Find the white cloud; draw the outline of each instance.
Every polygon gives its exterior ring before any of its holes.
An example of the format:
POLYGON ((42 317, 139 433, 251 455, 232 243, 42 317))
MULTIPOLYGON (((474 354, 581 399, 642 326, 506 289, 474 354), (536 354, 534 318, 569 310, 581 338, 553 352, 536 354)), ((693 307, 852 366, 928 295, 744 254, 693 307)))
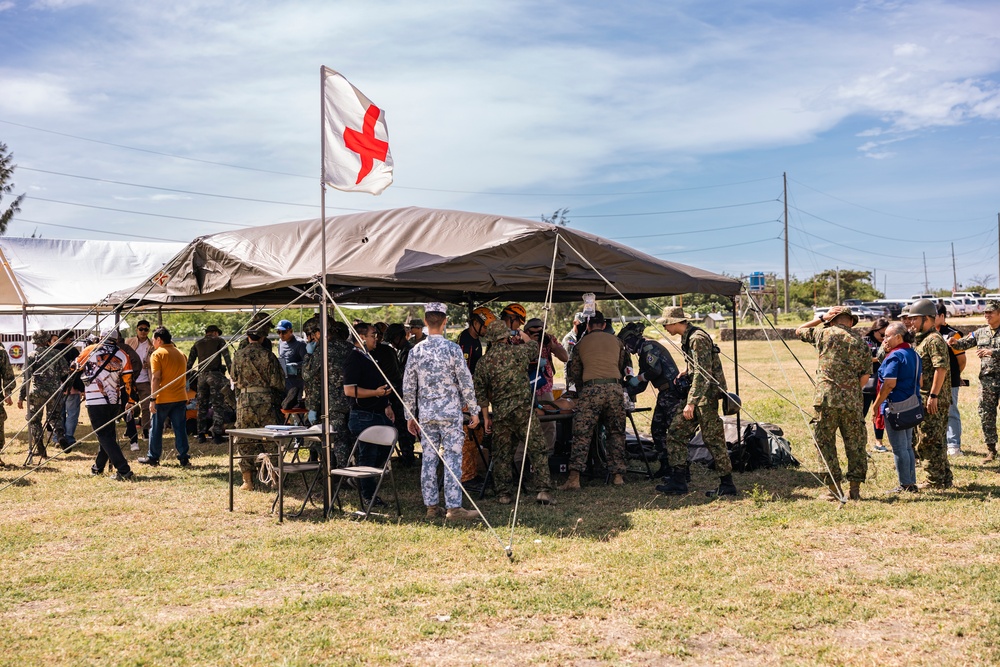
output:
POLYGON ((0 12, 8 11, 15 7, 15 3, 11 0, 4 0, 0 2, 0 12))

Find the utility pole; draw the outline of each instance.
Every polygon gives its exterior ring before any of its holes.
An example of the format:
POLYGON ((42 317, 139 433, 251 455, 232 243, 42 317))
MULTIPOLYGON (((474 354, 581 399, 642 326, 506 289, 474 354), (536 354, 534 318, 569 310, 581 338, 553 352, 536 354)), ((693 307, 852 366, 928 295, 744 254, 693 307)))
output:
POLYGON ((929 293, 929 283, 927 271, 926 252, 922 252, 924 269, 925 279, 925 288, 924 292, 925 294, 929 293))
POLYGON ((838 265, 836 268, 836 305, 840 305, 841 303, 840 278, 839 267, 838 265))
POLYGON ((953 288, 952 292, 953 294, 958 291, 957 274, 956 269, 954 249, 954 244, 955 243, 951 242, 951 250, 953 269, 953 288))
MULTIPOLYGON (((789 267, 789 237, 788 214, 787 173, 783 171, 783 179, 784 221, 784 267, 785 271, 784 280, 784 312, 788 313, 790 309, 790 297, 789 292, 790 288, 789 267)), ((998 215, 998 221, 1000 221, 1000 215, 998 215)))

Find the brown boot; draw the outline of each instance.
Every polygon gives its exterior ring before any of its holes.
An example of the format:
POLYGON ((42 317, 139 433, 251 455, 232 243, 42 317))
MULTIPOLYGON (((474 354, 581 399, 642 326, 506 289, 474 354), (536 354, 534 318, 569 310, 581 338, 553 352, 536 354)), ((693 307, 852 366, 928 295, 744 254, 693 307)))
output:
POLYGON ((580 472, 575 470, 571 470, 567 481, 562 485, 558 487, 558 491, 565 491, 578 490, 581 488, 580 481, 580 472))
POLYGON ((820 495, 819 498, 821 500, 833 502, 840 502, 840 493, 838 487, 832 483, 828 483, 828 490, 820 495))
POLYGON ((253 477, 254 475, 253 471, 242 471, 243 481, 243 485, 239 488, 243 491, 253 491, 254 489, 253 477))
POLYGON ((624 477, 620 474, 615 474, 611 483, 616 486, 621 486, 625 484, 624 477))
POLYGON ((456 508, 448 509, 446 513, 446 520, 451 521, 468 521, 478 519, 481 517, 480 513, 475 510, 460 507, 456 508))
POLYGON ((997 461, 997 453, 996 446, 988 446, 988 452, 982 463, 985 465, 997 461))
POLYGON ((425 520, 435 520, 444 516, 445 514, 444 509, 439 506, 427 506, 426 511, 425 520))
POLYGON ((550 493, 546 491, 540 491, 536 497, 536 501, 542 505, 554 505, 555 501, 552 497, 550 493))
POLYGON ((850 482, 849 496, 850 500, 858 501, 861 500, 860 491, 860 482, 854 481, 850 482))

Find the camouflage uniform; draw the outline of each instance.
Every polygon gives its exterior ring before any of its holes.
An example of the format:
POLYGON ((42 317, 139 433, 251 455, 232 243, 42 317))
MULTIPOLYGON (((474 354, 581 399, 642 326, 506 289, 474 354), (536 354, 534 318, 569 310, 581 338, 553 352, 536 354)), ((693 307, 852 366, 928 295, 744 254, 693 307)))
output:
POLYGON ((660 454, 659 458, 662 463, 669 466, 666 447, 666 440, 668 429, 674 418, 677 408, 685 398, 674 383, 679 373, 678 368, 668 350, 660 343, 644 339, 637 355, 639 362, 639 373, 657 388, 658 392, 650 426, 652 440, 656 449, 660 454))
POLYGON ((229 384, 225 374, 226 368, 233 367, 226 341, 220 337, 205 336, 194 344, 188 357, 187 368, 190 372, 197 362, 198 371, 195 378, 197 397, 197 427, 199 435, 211 432, 213 436, 222 436, 225 431, 224 415, 225 407, 225 385, 229 384), (210 407, 212 411, 212 423, 210 427, 208 414, 210 407))
POLYGON ((0 454, 5 447, 5 423, 7 416, 4 403, 7 398, 12 395, 15 382, 15 376, 6 349, 0 343, 0 454))
MULTIPOLYGON (((607 435, 607 469, 610 474, 624 474, 626 470, 625 445, 625 424, 626 416, 621 382, 629 357, 623 345, 619 340, 619 358, 617 364, 620 375, 616 378, 601 378, 584 382, 584 371, 588 360, 585 358, 589 351, 586 347, 581 348, 585 336, 574 348, 572 356, 567 366, 567 382, 577 387, 577 406, 573 421, 573 438, 569 466, 570 471, 585 472, 593 435, 599 423, 604 423, 607 435)), ((595 330, 587 334, 587 336, 603 333, 595 330)))
MULTIPOLYGON (((462 492, 460 482, 464 438, 462 410, 467 406, 471 414, 479 413, 473 382, 460 347, 437 334, 427 336, 411 350, 403 377, 403 405, 417 408, 423 446, 421 474, 421 488, 424 504, 429 507, 437 507, 439 500, 437 466, 439 457, 450 472, 444 472, 445 506, 449 509, 462 507, 462 492)), ((407 419, 416 417, 407 411, 407 419)))
POLYGON ((935 329, 926 332, 916 333, 914 347, 922 362, 921 394, 925 406, 929 398, 929 394, 932 387, 935 370, 942 368, 946 371, 944 380, 938 395, 937 413, 932 416, 926 409, 924 419, 914 431, 914 450, 917 458, 923 460, 929 483, 937 487, 946 488, 952 486, 952 474, 948 460, 946 439, 950 404, 951 404, 950 364, 948 347, 941 335, 935 329))
MULTIPOLYGON (((274 422, 279 397, 283 396, 285 383, 277 357, 259 344, 249 344, 235 354, 232 370, 232 375, 237 391, 237 411, 236 428, 258 428, 274 422)), ((254 456, 265 451, 265 443, 258 441, 248 441, 244 438, 237 438, 239 456, 254 456)), ((254 459, 244 458, 240 460, 240 470, 254 472, 256 468, 254 459)))
POLYGON ((805 329, 799 335, 800 339, 815 346, 818 353, 817 379, 814 406, 816 415, 813 421, 814 437, 836 483, 841 483, 842 474, 836 447, 836 431, 840 430, 848 463, 847 479, 852 482, 865 482, 867 475, 867 431, 864 424, 862 391, 859 378, 871 373, 872 365, 869 347, 852 328, 839 324, 831 324, 825 326, 805 329))
MULTIPOLYGON (((347 426, 347 422, 350 406, 343 389, 344 364, 353 347, 350 343, 334 335, 328 327, 329 342, 327 346, 328 370, 329 421, 333 451, 337 465, 345 465, 353 443, 347 426)), ((307 355, 302 364, 302 378, 305 384, 305 407, 321 417, 323 413, 322 394, 323 368, 322 350, 317 347, 312 353, 307 355)))
POLYGON ((510 493, 514 491, 514 453, 525 441, 529 417, 532 423, 528 436, 526 468, 533 465, 535 485, 543 492, 551 488, 548 463, 545 454, 548 447, 537 418, 530 415, 533 408, 533 392, 528 381, 528 365, 537 359, 538 349, 535 345, 510 345, 503 342, 509 335, 509 328, 501 321, 497 320, 488 325, 483 339, 492 344, 477 364, 475 374, 475 394, 484 410, 487 405, 491 405, 493 478, 499 494, 510 493))
POLYGON ((665 444, 670 465, 675 468, 686 465, 688 458, 688 445, 695 432, 700 428, 705 446, 713 456, 716 471, 721 478, 731 474, 732 468, 726 444, 722 421, 719 415, 719 403, 722 393, 726 391, 726 382, 718 349, 708 333, 690 324, 681 336, 681 346, 686 362, 686 372, 692 382, 685 404, 694 405, 694 418, 690 420, 684 418, 683 411, 676 413, 670 425, 665 444))
POLYGON ((46 428, 52 431, 54 438, 61 444, 65 444, 64 420, 63 415, 65 399, 61 385, 70 372, 68 363, 62 354, 48 346, 49 335, 43 331, 44 336, 35 336, 36 351, 27 358, 22 378, 22 384, 19 400, 27 400, 27 419, 32 448, 37 453, 45 454, 44 437, 46 428), (45 423, 43 428, 43 408, 45 412, 45 423), (44 345, 38 344, 44 340, 44 345))
POLYGON ((973 347, 992 350, 995 355, 981 358, 980 380, 981 384, 981 393, 978 408, 985 444, 990 452, 996 452, 998 439, 997 428, 997 411, 1000 400, 1000 328, 994 330, 987 326, 978 329, 955 343, 951 348, 957 351, 969 349, 973 347))

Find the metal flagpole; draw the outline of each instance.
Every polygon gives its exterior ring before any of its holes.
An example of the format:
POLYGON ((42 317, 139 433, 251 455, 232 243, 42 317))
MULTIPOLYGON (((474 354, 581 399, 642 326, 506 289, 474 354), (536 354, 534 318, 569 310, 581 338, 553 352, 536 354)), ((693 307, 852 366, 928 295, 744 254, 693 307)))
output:
MULTIPOLYGON (((321 264, 319 276, 323 287, 319 294, 320 304, 320 321, 323 378, 321 391, 322 399, 322 414, 321 419, 323 434, 323 446, 326 472, 324 485, 325 493, 325 516, 329 516, 332 503, 330 478, 331 466, 331 448, 329 426, 329 367, 328 343, 330 333, 327 320, 328 306, 326 296, 326 277, 327 261, 326 254, 325 169, 325 156, 326 152, 325 131, 326 126, 324 92, 325 76, 325 68, 321 66, 320 74, 321 140, 321 264)), ((338 461, 339 466, 347 463, 338 461)))

